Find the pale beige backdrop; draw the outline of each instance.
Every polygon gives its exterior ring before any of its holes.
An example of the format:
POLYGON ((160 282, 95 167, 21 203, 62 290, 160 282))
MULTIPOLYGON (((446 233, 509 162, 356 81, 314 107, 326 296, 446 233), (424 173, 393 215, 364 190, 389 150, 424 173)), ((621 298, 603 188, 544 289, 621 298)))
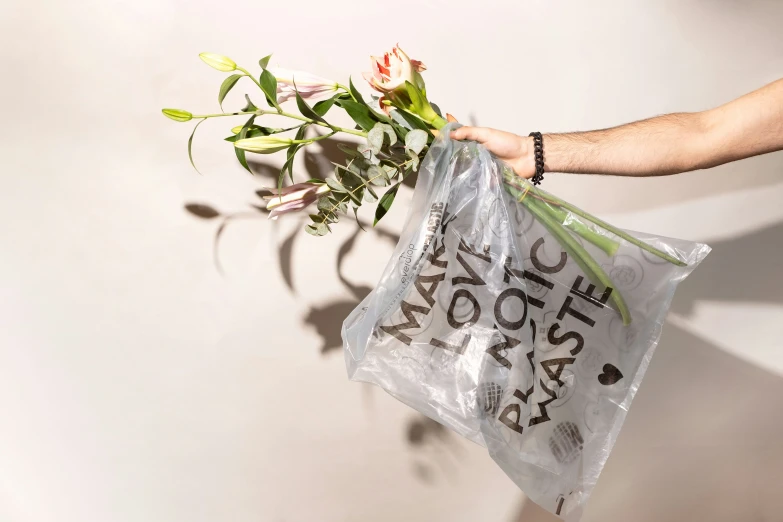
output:
MULTIPOLYGON (((550 519, 523 496, 479 447, 453 437, 376 389, 347 382, 340 351, 339 322, 380 274, 401 225, 410 190, 403 192, 380 232, 354 236, 355 225, 347 220, 331 238, 291 235, 301 225, 294 217, 273 225, 260 214, 228 224, 218 251, 224 274, 216 270, 212 240, 220 221, 201 221, 182 210, 185 202, 206 202, 227 213, 252 211, 256 189, 268 182, 269 166, 258 164, 253 178, 236 165, 231 147, 220 140, 232 125, 228 120, 204 123, 194 141, 194 155, 203 175, 192 171, 185 146, 191 125, 166 121, 159 111, 164 105, 215 113, 221 75, 198 61, 199 51, 222 52, 248 67, 272 51, 277 63, 340 79, 367 68, 367 54, 380 52, 397 42, 431 68, 425 75, 434 99, 462 120, 526 132, 599 128, 664 112, 708 108, 783 76, 783 2, 778 0, 554 1, 362 1, 6 0, 0 3, 0 392, 0 518, 3 522, 542 521, 550 519)), ((620 226, 711 243, 715 252, 680 290, 658 351, 586 513, 585 520, 768 522, 783 520, 783 282, 779 261, 783 248, 783 156, 776 154, 709 171, 665 179, 635 180, 548 175, 547 188, 620 226)), ((319 166, 302 157, 294 172, 302 179, 319 166)), ((244 80, 225 106, 240 107, 244 80)))

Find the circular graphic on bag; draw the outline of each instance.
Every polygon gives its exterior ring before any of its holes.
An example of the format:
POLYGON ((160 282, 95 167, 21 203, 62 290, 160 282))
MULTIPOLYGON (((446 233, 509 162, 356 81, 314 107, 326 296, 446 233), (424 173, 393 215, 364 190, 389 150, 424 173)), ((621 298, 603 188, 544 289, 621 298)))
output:
POLYGON ((633 290, 639 286, 644 278, 644 270, 641 264, 637 260, 630 256, 624 255, 617 255, 611 265, 604 265, 604 269, 617 289, 621 291, 629 291, 633 290))
MULTIPOLYGON (((450 349, 431 345, 431 350, 429 353, 429 358, 428 365, 430 369, 438 374, 439 378, 443 378, 448 375, 452 375, 452 378, 459 376, 460 369, 455 359, 461 356, 454 350, 459 350, 463 353, 468 351, 471 339, 466 331, 456 331, 450 335, 437 339, 441 343, 452 345, 455 349, 450 349), (457 375, 454 375, 456 371, 457 375)), ((452 381, 450 385, 454 386, 456 384, 452 381)))
POLYGON ((598 398, 588 402, 585 408, 585 426, 590 433, 604 433, 608 432, 617 409, 617 405, 604 396, 599 396, 598 398))
POLYGON ((534 222, 534 217, 522 204, 517 203, 512 197, 508 196, 499 204, 503 204, 507 205, 508 213, 514 233, 518 238, 526 234, 532 229, 534 222))
POLYGON ((570 400, 574 393, 576 388, 576 375, 570 370, 564 369, 560 376, 560 381, 564 384, 560 385, 556 380, 549 380, 546 384, 547 388, 555 393, 557 399, 550 404, 551 407, 556 408, 563 405, 570 400))
POLYGON ((608 336, 615 348, 623 352, 629 352, 635 344, 638 334, 638 327, 635 322, 628 325, 624 325, 622 319, 618 316, 613 316, 608 324, 608 336))
MULTIPOLYGON (((556 336, 561 336, 566 332, 570 331, 568 327, 567 318, 565 317, 561 320, 557 318, 558 311, 549 311, 544 313, 542 320, 536 321, 535 344, 535 349, 541 352, 546 353, 551 351, 560 345, 557 345, 549 342, 549 332, 553 325, 557 324, 558 328, 555 333, 556 336)), ((573 344, 574 340, 569 343, 573 344)))
POLYGON ((556 460, 561 464, 568 464, 574 461, 581 455, 584 444, 584 439, 578 427, 575 423, 568 421, 557 423, 549 439, 549 447, 556 460))
MULTIPOLYGON (((528 295, 539 300, 543 300, 549 291, 549 288, 544 284, 535 278, 526 277, 522 277, 521 280, 524 284, 528 295)), ((533 266, 531 259, 526 258, 523 265, 527 271, 545 281, 550 281, 547 277, 533 266)), ((511 277, 517 277, 512 275, 511 277)))
POLYGON ((424 382, 426 378, 426 370, 424 364, 420 361, 410 356, 402 356, 399 361, 400 365, 406 369, 406 373, 409 377, 410 382, 417 380, 420 382, 424 382))
POLYGON ((478 402, 479 410, 486 416, 493 417, 498 413, 503 393, 503 389, 499 384, 492 382, 485 382, 480 384, 478 392, 478 402))
POLYGON ((447 230, 456 236, 453 246, 456 250, 461 241, 473 248, 477 245, 475 248, 479 250, 485 242, 483 238, 484 230, 483 224, 474 210, 461 210, 459 215, 447 226, 447 230))
POLYGON ((497 196, 487 208, 487 212, 486 221, 495 236, 499 238, 503 238, 505 237, 510 224, 506 216, 503 200, 497 196))
POLYGON ((600 370, 604 362, 605 357, 601 356, 601 350, 596 349, 594 346, 590 348, 584 348, 578 358, 580 368, 588 375, 592 375, 600 370))

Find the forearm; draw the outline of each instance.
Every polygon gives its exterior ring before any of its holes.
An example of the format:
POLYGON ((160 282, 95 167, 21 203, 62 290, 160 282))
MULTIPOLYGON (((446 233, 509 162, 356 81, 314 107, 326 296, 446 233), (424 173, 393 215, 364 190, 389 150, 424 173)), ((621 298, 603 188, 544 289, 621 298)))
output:
POLYGON ((620 175, 631 176, 653 176, 673 174, 708 167, 708 131, 705 113, 680 113, 661 116, 608 129, 584 132, 544 135, 545 170, 553 172, 620 175))
POLYGON ((729 103, 711 110, 697 113, 680 113, 661 116, 609 129, 587 132, 560 134, 548 134, 544 136, 545 170, 554 172, 644 176, 665 175, 713 167, 728 162, 783 149, 783 80, 779 80, 729 103))

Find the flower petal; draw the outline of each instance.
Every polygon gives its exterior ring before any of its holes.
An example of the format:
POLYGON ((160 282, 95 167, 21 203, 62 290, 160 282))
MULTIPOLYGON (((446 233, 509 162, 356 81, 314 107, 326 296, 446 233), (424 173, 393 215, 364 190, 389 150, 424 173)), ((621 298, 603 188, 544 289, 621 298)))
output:
POLYGON ((297 200, 288 202, 278 206, 271 210, 269 215, 269 219, 276 219, 280 215, 301 210, 306 207, 309 203, 302 200, 297 200))

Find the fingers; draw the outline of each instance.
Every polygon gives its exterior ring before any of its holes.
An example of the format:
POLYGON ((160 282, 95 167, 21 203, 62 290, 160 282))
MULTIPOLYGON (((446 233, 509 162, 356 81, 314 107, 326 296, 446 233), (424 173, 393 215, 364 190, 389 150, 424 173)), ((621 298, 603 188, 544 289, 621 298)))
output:
POLYGON ((455 130, 451 134, 451 138, 457 140, 463 140, 476 141, 480 143, 485 143, 489 137, 488 129, 484 128, 465 126, 455 130))

